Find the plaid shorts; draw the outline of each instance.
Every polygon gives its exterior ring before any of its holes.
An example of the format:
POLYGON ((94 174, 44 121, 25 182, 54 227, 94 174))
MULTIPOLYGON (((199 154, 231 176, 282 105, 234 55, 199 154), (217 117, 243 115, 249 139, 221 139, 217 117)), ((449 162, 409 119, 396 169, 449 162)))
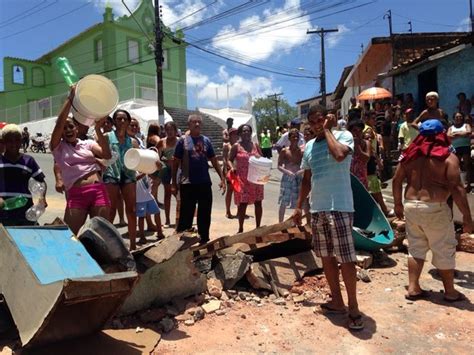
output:
POLYGON ((312 221, 313 247, 317 256, 322 257, 328 257, 335 256, 338 262, 345 263, 356 262, 356 257, 352 233, 353 217, 353 213, 348 212, 330 211, 312 213, 312 221))

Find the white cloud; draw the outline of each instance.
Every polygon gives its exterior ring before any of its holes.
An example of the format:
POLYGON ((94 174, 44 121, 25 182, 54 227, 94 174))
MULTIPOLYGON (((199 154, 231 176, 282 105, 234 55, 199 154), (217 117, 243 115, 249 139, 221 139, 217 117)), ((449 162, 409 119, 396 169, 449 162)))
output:
MULTIPOLYGON (((202 0, 161 0, 160 4, 162 7, 162 14, 163 22, 167 25, 172 24, 178 20, 198 10, 207 4, 202 0)), ((118 17, 125 15, 129 16, 129 13, 123 4, 121 0, 92 0, 95 7, 99 9, 99 11, 103 11, 107 3, 112 7, 114 15, 118 17)), ((220 4, 220 2, 212 6, 191 16, 176 24, 179 27, 183 27, 201 20, 210 14, 214 14, 217 10, 220 4)), ((139 6, 141 0, 125 0, 125 3, 132 12, 139 6)))
POLYGON ((336 47, 338 43, 343 39, 344 34, 350 31, 346 26, 342 24, 337 26, 338 32, 333 32, 328 34, 326 38, 327 38, 327 42, 328 48, 332 48, 336 47))
POLYGON ((461 32, 468 32, 471 30, 471 26, 470 19, 471 18, 467 17, 460 21, 459 27, 456 28, 456 31, 461 32))
POLYGON ((299 8, 300 0, 286 0, 282 8, 265 9, 261 15, 253 15, 240 21, 237 27, 230 25, 223 27, 214 38, 212 44, 216 48, 222 50, 228 50, 241 56, 240 60, 247 63, 262 61, 272 57, 291 52, 292 49, 299 46, 309 40, 306 30, 312 26, 308 16, 303 16, 299 18, 288 20, 304 13, 299 8), (258 30, 246 33, 248 30, 258 28, 258 30), (241 33, 244 35, 236 36, 241 33), (287 22, 280 23, 287 20, 287 22))
POLYGON ((187 83, 194 91, 191 95, 197 95, 200 106, 207 105, 214 106, 218 98, 221 103, 227 100, 227 91, 229 96, 230 101, 237 100, 244 104, 248 98, 247 93, 250 93, 254 97, 259 97, 279 91, 282 88, 273 86, 272 78, 259 76, 248 79, 238 75, 230 75, 226 70, 225 66, 221 66, 216 74, 216 78, 210 78, 198 70, 192 69, 187 69, 187 83))

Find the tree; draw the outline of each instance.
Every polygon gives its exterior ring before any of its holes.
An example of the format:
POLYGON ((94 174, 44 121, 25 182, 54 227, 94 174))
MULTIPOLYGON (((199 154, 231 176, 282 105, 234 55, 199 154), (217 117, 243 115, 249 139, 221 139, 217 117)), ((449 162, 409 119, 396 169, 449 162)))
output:
MULTIPOLYGON (((275 107, 275 101, 271 98, 257 98, 253 105, 253 114, 256 120, 257 126, 257 131, 258 135, 265 129, 269 129, 272 136, 272 140, 275 140, 277 136, 277 127, 275 107)), ((288 123, 289 121, 297 116, 297 109, 289 104, 284 98, 281 98, 278 104, 279 121, 281 125, 288 123)))

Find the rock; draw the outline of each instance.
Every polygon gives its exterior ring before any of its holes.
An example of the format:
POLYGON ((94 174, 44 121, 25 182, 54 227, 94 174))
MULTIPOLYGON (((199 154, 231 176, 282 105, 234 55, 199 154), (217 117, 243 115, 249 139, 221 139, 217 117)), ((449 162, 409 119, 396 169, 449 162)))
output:
POLYGON ((202 307, 197 307, 197 308, 193 316, 195 321, 201 320, 205 317, 205 313, 202 307))
POLYGON ((223 301, 228 301, 230 299, 227 294, 226 292, 222 292, 220 299, 223 301))
POLYGON ((294 297, 293 298, 293 302, 296 303, 301 303, 305 301, 306 299, 307 298, 303 295, 298 295, 294 297))
POLYGON ((120 313, 124 315, 134 313, 140 310, 146 309, 153 305, 162 305, 167 303, 177 297, 183 298, 189 296, 201 293, 206 290, 206 276, 198 271, 193 263, 193 255, 190 249, 176 252, 174 255, 159 257, 159 252, 161 248, 153 247, 143 254, 135 255, 135 259, 138 265, 147 270, 140 277, 134 288, 122 307, 120 313), (169 260, 163 261, 163 259, 169 257, 169 260))
POLYGON ((136 333, 142 333, 145 329, 140 327, 136 327, 135 332, 136 333))
POLYGON ((371 266, 373 261, 373 257, 371 253, 364 251, 356 251, 356 257, 357 259, 356 264, 363 269, 367 269, 371 266))
POLYGON ((464 233, 459 236, 459 239, 458 244, 456 250, 470 253, 474 253, 474 238, 472 234, 464 233))
POLYGON ((219 316, 225 315, 226 313, 226 311, 222 309, 219 309, 215 311, 215 314, 219 316))
POLYGON ((203 294, 199 294, 194 296, 194 302, 198 305, 202 305, 205 301, 205 296, 207 295, 203 294))
POLYGON ((390 288, 385 288, 385 290, 383 291, 388 292, 392 292, 392 289, 390 288))
POLYGON ((211 300, 210 302, 202 305, 202 307, 205 313, 208 314, 212 313, 221 308, 221 301, 217 300, 211 300))
POLYGON ((269 300, 273 301, 277 299, 277 296, 274 294, 270 294, 268 298, 269 298, 269 300))
POLYGON ((307 251, 300 253, 284 257, 276 258, 263 261, 257 263, 253 263, 249 271, 246 276, 253 288, 259 289, 272 290, 270 283, 270 281, 273 281, 280 294, 292 288, 295 281, 302 279, 305 274, 311 272, 322 269, 322 263, 321 259, 317 257, 313 251, 307 251), (262 270, 267 270, 268 274, 265 278, 265 272, 262 270), (267 279, 268 275, 272 280, 267 279))
POLYGON ((238 298, 242 300, 246 300, 246 299, 251 297, 251 294, 248 292, 241 291, 239 292, 238 293, 238 298))
POLYGON ((371 279, 367 272, 367 270, 363 269, 361 269, 357 271, 357 279, 361 280, 362 281, 367 283, 371 282, 371 279))
POLYGON ((242 314, 241 317, 242 319, 246 319, 247 318, 245 314, 242 314))
POLYGON ((164 333, 168 333, 169 332, 174 328, 175 324, 173 320, 170 318, 166 317, 162 319, 159 324, 161 327, 164 333))
POLYGON ((139 318, 143 323, 147 323, 158 322, 162 320, 167 315, 167 311, 165 309, 161 308, 152 308, 140 313, 139 318))
POLYGON ((229 289, 235 286, 235 285, 246 273, 249 270, 252 260, 251 256, 249 256, 239 251, 234 254, 230 254, 217 253, 217 262, 213 270, 216 278, 222 281, 224 289, 229 289))
POLYGON ((177 308, 176 308, 172 305, 168 305, 168 303, 165 307, 167 314, 174 317, 175 316, 176 316, 180 313, 177 308))
POLYGON ((285 299, 281 298, 278 298, 274 300, 273 303, 277 305, 282 305, 282 306, 286 305, 286 303, 285 299))
POLYGON ((215 278, 209 278, 207 281, 207 290, 209 294, 209 295, 213 296, 217 298, 221 298, 223 289, 223 285, 222 281, 215 278))
POLYGON ((195 322, 193 318, 189 319, 188 319, 183 323, 187 326, 191 326, 195 324, 195 322))
POLYGON ((193 319, 193 316, 190 314, 188 313, 184 313, 186 314, 181 314, 174 317, 176 321, 180 322, 185 321, 191 319, 193 319))

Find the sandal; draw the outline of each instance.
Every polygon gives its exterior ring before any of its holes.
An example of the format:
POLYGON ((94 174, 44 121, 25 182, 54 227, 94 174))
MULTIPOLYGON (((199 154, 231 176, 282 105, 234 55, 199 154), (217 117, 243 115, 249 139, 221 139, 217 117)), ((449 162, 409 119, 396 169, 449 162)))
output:
POLYGON ((448 298, 445 296, 443 297, 444 301, 449 302, 447 303, 452 303, 456 302, 463 301, 467 300, 467 297, 463 294, 459 292, 458 291, 458 296, 455 298, 448 298))
POLYGON ((351 330, 362 330, 364 327, 364 323, 362 319, 362 315, 360 314, 359 314, 355 316, 349 314, 349 319, 348 328, 351 330))
POLYGON ((429 292, 425 290, 421 290, 421 292, 417 294, 411 295, 407 293, 405 296, 405 299, 411 301, 415 301, 428 298, 429 296, 429 292))
POLYGON ((320 307, 323 312, 327 314, 345 314, 348 312, 344 309, 337 309, 332 307, 330 303, 322 303, 324 304, 320 304, 320 307))

